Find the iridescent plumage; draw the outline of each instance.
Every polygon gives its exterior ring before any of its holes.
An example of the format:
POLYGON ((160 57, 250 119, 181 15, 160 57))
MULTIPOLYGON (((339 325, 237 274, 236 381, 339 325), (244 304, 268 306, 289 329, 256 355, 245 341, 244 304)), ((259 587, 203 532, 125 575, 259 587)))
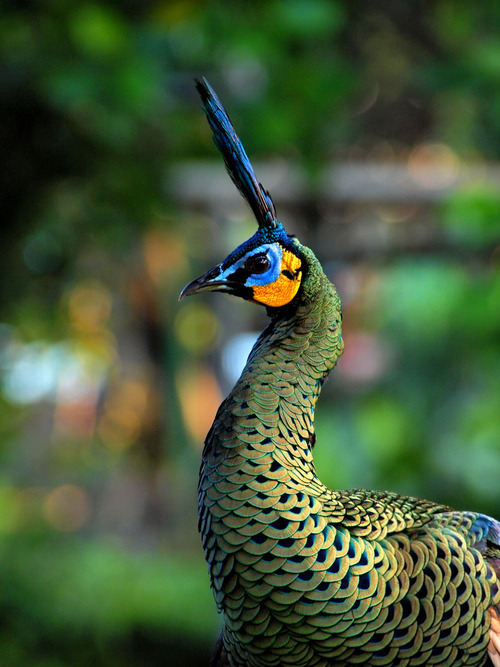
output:
POLYGON ((277 217, 271 198, 259 183, 242 146, 219 100, 206 82, 196 82, 215 138, 231 177, 249 203, 259 223, 259 231, 218 265, 188 285, 180 296, 211 290, 225 291, 266 306, 271 321, 254 346, 241 377, 219 409, 205 444, 199 482, 199 524, 216 602, 223 617, 223 630, 212 665, 238 667, 330 667, 334 665, 483 665, 489 655, 494 662, 498 657, 499 608, 500 522, 475 512, 458 512, 431 502, 387 492, 363 490, 336 491, 327 489, 316 476, 312 455, 315 407, 323 382, 343 351, 340 299, 311 250, 287 235, 277 217))

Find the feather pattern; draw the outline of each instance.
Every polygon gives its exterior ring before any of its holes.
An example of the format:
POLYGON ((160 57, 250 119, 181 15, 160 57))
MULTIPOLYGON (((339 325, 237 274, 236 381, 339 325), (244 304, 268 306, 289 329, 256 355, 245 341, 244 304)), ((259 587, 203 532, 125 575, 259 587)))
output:
MULTIPOLYGON (((296 296, 281 308, 267 308, 271 321, 254 346, 239 380, 221 405, 205 442, 199 479, 199 525, 216 603, 223 617, 223 630, 211 663, 217 667, 332 667, 336 665, 409 666, 426 665, 483 665, 488 658, 496 666, 500 657, 500 522, 476 512, 460 512, 433 502, 384 491, 328 489, 316 476, 312 454, 315 408, 323 383, 343 351, 340 298, 313 253, 296 239, 279 239, 301 264, 301 284, 296 296)), ((254 173, 219 101, 205 83, 201 90, 209 120, 234 181, 249 197, 263 190, 245 177, 254 173)), ((182 294, 222 287, 215 268, 189 285, 182 294)), ((236 250, 238 279, 245 281, 243 258, 262 242, 258 235, 236 250)), ((231 274, 231 255, 224 262, 224 280, 237 281, 231 274)), ((272 210, 258 204, 260 220, 272 210)))

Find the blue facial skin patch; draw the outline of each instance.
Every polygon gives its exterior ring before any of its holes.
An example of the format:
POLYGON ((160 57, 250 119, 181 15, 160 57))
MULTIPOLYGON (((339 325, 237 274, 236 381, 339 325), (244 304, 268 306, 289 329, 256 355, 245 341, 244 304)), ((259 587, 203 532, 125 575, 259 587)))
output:
POLYGON ((217 279, 220 280, 230 280, 230 276, 237 272, 240 269, 245 270, 245 264, 251 256, 265 253, 271 265, 269 269, 263 273, 251 275, 244 283, 246 287, 271 284, 277 280, 280 274, 283 253, 281 247, 276 243, 269 243, 257 247, 248 252, 233 264, 221 272, 217 279))

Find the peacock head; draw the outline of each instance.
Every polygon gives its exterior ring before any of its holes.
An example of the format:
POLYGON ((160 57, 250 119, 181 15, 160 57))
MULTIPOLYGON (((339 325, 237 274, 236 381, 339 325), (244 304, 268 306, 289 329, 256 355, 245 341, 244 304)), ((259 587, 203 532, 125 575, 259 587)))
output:
POLYGON ((296 295, 301 283, 303 272, 300 248, 298 242, 293 238, 288 236, 280 223, 275 227, 268 229, 262 229, 232 252, 224 261, 190 283, 183 290, 179 298, 206 291, 223 291, 271 308, 281 307, 290 303, 296 295))
POLYGON ((282 225, 277 219, 274 205, 270 196, 257 179, 249 160, 225 110, 209 84, 204 80, 195 83, 202 99, 206 115, 213 132, 214 142, 222 153, 229 175, 251 207, 259 225, 258 231, 226 257, 222 262, 188 284, 181 293, 180 298, 206 291, 223 291, 271 308, 280 308, 291 303, 298 293, 306 272, 308 251, 295 238, 288 235, 282 225))

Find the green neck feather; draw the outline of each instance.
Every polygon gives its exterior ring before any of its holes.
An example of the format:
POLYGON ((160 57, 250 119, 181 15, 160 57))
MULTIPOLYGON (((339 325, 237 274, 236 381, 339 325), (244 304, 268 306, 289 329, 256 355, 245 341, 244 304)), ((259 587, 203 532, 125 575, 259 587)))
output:
POLYGON ((340 300, 334 287, 328 280, 314 254, 309 249, 299 246, 308 266, 301 290, 295 301, 293 310, 280 309, 271 314, 271 323, 257 340, 239 380, 221 406, 207 439, 204 459, 253 458, 257 459, 265 453, 272 453, 272 458, 295 474, 297 470, 307 471, 307 476, 314 475, 311 450, 314 439, 314 410, 323 382, 336 363, 343 349, 341 330, 340 300))

